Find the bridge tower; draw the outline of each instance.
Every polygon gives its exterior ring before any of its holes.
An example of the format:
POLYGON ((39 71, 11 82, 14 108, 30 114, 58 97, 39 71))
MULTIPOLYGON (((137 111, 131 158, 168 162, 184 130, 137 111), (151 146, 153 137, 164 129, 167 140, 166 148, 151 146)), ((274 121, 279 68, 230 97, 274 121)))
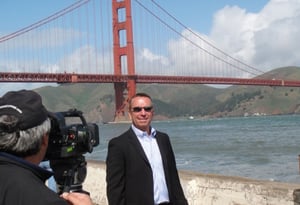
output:
MULTIPOLYGON (((112 0, 113 30, 113 44, 114 66, 114 75, 123 75, 122 71, 125 72, 127 66, 127 75, 135 75, 134 53, 133 40, 132 18, 131 13, 131 0, 112 0), (121 42, 121 38, 122 40, 126 39, 126 42, 121 42), (123 17, 125 12, 125 20, 121 18, 123 17)), ((115 121, 119 121, 128 119, 127 112, 126 112, 128 101, 136 92, 136 81, 131 79, 126 82, 114 82, 115 98, 115 121)))

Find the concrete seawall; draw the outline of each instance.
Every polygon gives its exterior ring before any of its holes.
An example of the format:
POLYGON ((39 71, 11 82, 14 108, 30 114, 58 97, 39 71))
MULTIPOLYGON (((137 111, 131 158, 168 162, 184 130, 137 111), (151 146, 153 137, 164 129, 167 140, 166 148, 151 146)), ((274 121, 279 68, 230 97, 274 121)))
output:
MULTIPOLYGON (((187 171, 179 171, 181 181, 185 194, 190 205, 300 205, 300 190, 300 184, 293 184, 256 180, 238 177, 233 177, 199 173, 187 171)), ((101 162, 88 161, 88 168, 87 177, 83 185, 84 190, 89 191, 91 195, 93 202, 98 205, 107 205, 106 192, 106 183, 105 179, 106 175, 105 168, 105 164, 101 162)))

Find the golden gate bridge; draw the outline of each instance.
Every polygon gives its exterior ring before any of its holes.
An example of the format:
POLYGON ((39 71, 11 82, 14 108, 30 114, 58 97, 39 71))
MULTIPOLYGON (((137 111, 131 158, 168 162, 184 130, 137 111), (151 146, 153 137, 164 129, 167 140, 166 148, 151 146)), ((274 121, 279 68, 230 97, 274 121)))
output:
POLYGON ((113 83, 115 91, 116 118, 124 116, 128 99, 136 93, 136 84, 143 83, 149 84, 153 83, 166 84, 215 84, 300 87, 300 81, 279 79, 265 79, 261 77, 264 72, 245 63, 229 55, 215 46, 200 35, 187 27, 154 1, 146 3, 138 0, 115 0, 109 1, 81 0, 56 13, 22 29, 4 36, 0 37, 0 70, 0 82, 4 83, 13 82, 24 82, 31 83, 35 82, 50 83, 113 83))

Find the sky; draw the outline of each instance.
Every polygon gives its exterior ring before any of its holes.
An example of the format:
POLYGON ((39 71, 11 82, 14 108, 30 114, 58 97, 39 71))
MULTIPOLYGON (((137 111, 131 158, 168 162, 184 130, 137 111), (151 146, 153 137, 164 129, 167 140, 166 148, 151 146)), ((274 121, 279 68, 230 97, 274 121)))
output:
MULTIPOLYGON (((214 14, 226 6, 237 6, 250 12, 259 12, 269 0, 211 0, 209 1, 193 0, 184 1, 180 0, 156 0, 156 2, 177 18, 186 25, 201 32, 208 33, 210 30, 214 14)), ((42 0, 44 1, 36 0, 28 0, 24 1, 16 0, 1 0, 0 17, 2 19, 8 19, 1 22, 1 31, 15 31, 16 29, 20 29, 46 17, 60 10, 65 8, 75 2, 75 0, 42 0)))
MULTIPOLYGON (((160 5, 185 25, 194 31, 200 34, 223 50, 229 53, 255 67, 268 69, 269 68, 288 66, 300 66, 300 49, 299 45, 300 35, 300 0, 208 0, 154 0, 160 5)), ((1 0, 0 15, 0 37, 4 34, 11 33, 34 23, 76 2, 73 0, 28 0, 24 1, 8 0, 1 0)), ((15 90, 25 87, 21 84, 2 84, 0 88, 0 95, 10 90, 15 90)), ((26 88, 30 89, 41 86, 40 84, 26 85, 26 88)), ((142 1, 150 1, 148 0, 139 0, 142 1)))

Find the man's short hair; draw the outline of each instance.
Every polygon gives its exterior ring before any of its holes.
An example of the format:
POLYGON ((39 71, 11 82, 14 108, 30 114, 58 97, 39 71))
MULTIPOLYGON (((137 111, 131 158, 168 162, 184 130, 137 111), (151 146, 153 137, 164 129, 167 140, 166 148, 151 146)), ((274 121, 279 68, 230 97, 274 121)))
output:
POLYGON ((128 108, 131 109, 131 104, 133 99, 137 97, 142 97, 149 98, 152 102, 152 100, 151 96, 146 93, 144 93, 140 92, 142 93, 137 93, 133 96, 131 97, 128 104, 128 108))

